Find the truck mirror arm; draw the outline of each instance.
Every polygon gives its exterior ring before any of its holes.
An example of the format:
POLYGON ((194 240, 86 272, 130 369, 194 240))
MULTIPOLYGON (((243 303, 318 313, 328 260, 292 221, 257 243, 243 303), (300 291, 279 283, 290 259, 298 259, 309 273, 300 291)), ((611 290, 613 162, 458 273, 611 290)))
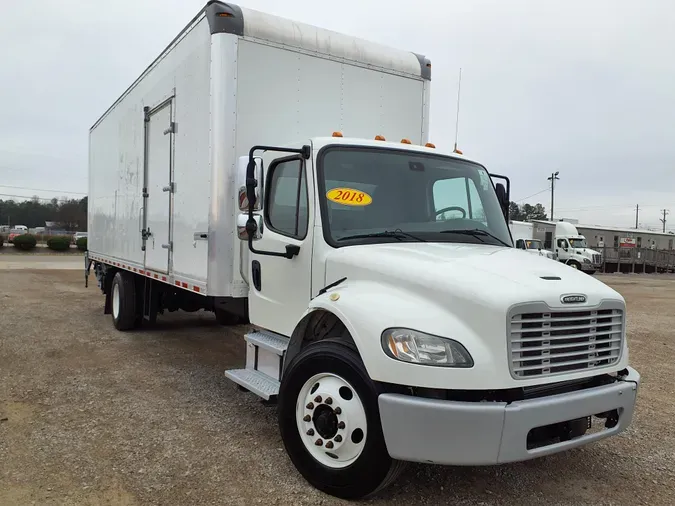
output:
POLYGON ((255 191, 258 182, 255 178, 255 170, 256 166, 254 157, 257 150, 300 154, 305 159, 311 158, 311 147, 305 144, 301 149, 293 148, 284 148, 280 147, 256 145, 250 149, 246 175, 246 188, 248 203, 248 219, 246 225, 246 230, 248 234, 248 246, 250 251, 260 255, 282 257, 290 259, 299 254, 300 246, 294 245, 286 245, 285 252, 276 252, 256 250, 253 245, 253 238, 257 229, 257 225, 253 216, 254 207, 256 202, 255 191))

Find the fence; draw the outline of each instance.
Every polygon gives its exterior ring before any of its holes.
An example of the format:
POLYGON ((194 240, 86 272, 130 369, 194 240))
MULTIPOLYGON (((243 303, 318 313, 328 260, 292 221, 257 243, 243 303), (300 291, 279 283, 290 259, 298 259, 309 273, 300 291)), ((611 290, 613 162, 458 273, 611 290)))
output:
POLYGON ((628 247, 606 247, 600 248, 596 247, 592 249, 602 252, 602 272, 647 273, 662 273, 675 272, 675 250, 659 250, 646 248, 628 247))

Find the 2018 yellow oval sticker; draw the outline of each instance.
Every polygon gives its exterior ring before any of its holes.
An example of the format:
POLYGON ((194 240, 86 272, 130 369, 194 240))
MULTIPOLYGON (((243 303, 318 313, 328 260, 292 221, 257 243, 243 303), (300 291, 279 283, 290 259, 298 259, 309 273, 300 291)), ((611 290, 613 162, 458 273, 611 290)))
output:
POLYGON ((372 203, 372 197, 365 192, 349 188, 335 188, 327 192, 326 197, 330 200, 341 205, 356 206, 366 206, 372 203))

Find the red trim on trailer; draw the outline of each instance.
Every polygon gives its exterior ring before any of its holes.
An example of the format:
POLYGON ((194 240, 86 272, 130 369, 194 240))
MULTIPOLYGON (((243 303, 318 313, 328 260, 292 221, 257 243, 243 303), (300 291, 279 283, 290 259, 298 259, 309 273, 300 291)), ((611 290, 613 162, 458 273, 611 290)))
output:
POLYGON ((205 288, 195 285, 191 285, 184 281, 170 278, 172 277, 152 272, 150 270, 137 268, 130 265, 127 265, 116 261, 104 259, 95 255, 90 255, 90 259, 98 262, 117 267, 142 275, 159 280, 165 283, 176 286, 180 288, 189 289, 197 293, 204 294, 205 288))

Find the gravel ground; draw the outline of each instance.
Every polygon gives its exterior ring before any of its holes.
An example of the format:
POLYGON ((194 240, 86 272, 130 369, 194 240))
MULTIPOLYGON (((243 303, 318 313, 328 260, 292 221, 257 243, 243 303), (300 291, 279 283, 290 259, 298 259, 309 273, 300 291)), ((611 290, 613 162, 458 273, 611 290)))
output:
MULTIPOLYGON (((265 407, 250 394, 242 393, 222 375, 224 370, 244 364, 244 348, 241 338, 245 328, 224 329, 207 313, 178 313, 164 316, 156 328, 125 334, 114 331, 109 316, 102 315, 103 299, 94 284, 85 290, 81 272, 62 270, 23 270, 0 270, 0 505, 71 505, 268 504, 347 504, 314 490, 296 472, 284 452, 277 428, 274 408, 265 407)), ((480 468, 456 468, 416 465, 370 504, 414 505, 419 504, 526 505, 675 504, 675 395, 672 378, 675 374, 675 278, 650 276, 602 276, 603 280, 617 289, 627 298, 632 363, 642 374, 643 382, 633 426, 620 436, 562 454, 520 464, 480 468)))

